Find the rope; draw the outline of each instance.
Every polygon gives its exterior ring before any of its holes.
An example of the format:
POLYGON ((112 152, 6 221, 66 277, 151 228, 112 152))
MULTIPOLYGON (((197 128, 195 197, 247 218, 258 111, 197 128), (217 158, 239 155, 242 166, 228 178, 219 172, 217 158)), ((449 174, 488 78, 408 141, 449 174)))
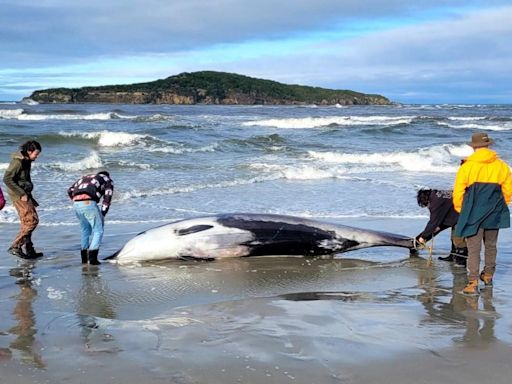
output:
POLYGON ((434 240, 434 236, 432 236, 431 243, 431 244, 432 245, 428 246, 429 253, 428 262, 427 260, 427 265, 430 266, 433 264, 433 256, 434 240))

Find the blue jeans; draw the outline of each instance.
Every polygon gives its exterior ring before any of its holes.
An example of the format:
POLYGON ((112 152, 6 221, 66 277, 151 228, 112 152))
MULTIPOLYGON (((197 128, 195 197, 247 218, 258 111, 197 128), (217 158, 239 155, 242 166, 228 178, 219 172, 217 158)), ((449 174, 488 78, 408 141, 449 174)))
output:
POLYGON ((101 243, 104 231, 104 218, 96 202, 91 200, 89 201, 78 201, 73 203, 74 210, 81 226, 81 250, 98 250, 101 243))

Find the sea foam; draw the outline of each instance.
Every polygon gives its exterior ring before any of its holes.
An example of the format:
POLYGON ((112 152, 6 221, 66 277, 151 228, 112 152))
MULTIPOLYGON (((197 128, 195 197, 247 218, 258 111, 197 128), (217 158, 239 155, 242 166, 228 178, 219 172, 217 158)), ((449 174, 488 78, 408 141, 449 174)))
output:
POLYGON ((184 193, 193 193, 193 192, 207 189, 228 188, 236 186, 247 185, 278 179, 279 177, 273 175, 271 176, 258 176, 246 179, 239 178, 241 179, 228 180, 216 183, 192 184, 185 186, 168 187, 152 189, 137 189, 117 194, 116 195, 116 200, 120 201, 134 198, 170 195, 184 193))

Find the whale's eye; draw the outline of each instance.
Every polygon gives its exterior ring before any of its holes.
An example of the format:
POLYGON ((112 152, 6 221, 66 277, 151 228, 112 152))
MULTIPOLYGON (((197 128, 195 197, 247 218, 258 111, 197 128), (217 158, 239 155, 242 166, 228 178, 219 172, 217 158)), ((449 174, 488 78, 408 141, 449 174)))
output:
POLYGON ((195 233, 203 231, 214 227, 211 225, 195 225, 197 226, 187 227, 189 228, 176 229, 175 232, 178 236, 181 236, 195 233))

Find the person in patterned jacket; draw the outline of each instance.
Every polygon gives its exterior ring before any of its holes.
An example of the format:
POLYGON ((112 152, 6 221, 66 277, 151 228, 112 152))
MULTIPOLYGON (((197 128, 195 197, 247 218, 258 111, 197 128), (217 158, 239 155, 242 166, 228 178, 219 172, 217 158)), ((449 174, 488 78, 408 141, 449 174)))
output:
POLYGON ((107 171, 101 171, 96 174, 84 175, 73 184, 68 190, 68 195, 73 201, 73 207, 81 227, 81 259, 83 264, 99 265, 98 256, 100 246, 104 231, 104 218, 110 207, 112 197, 114 188, 112 179, 107 171), (100 207, 100 199, 102 201, 100 207))

